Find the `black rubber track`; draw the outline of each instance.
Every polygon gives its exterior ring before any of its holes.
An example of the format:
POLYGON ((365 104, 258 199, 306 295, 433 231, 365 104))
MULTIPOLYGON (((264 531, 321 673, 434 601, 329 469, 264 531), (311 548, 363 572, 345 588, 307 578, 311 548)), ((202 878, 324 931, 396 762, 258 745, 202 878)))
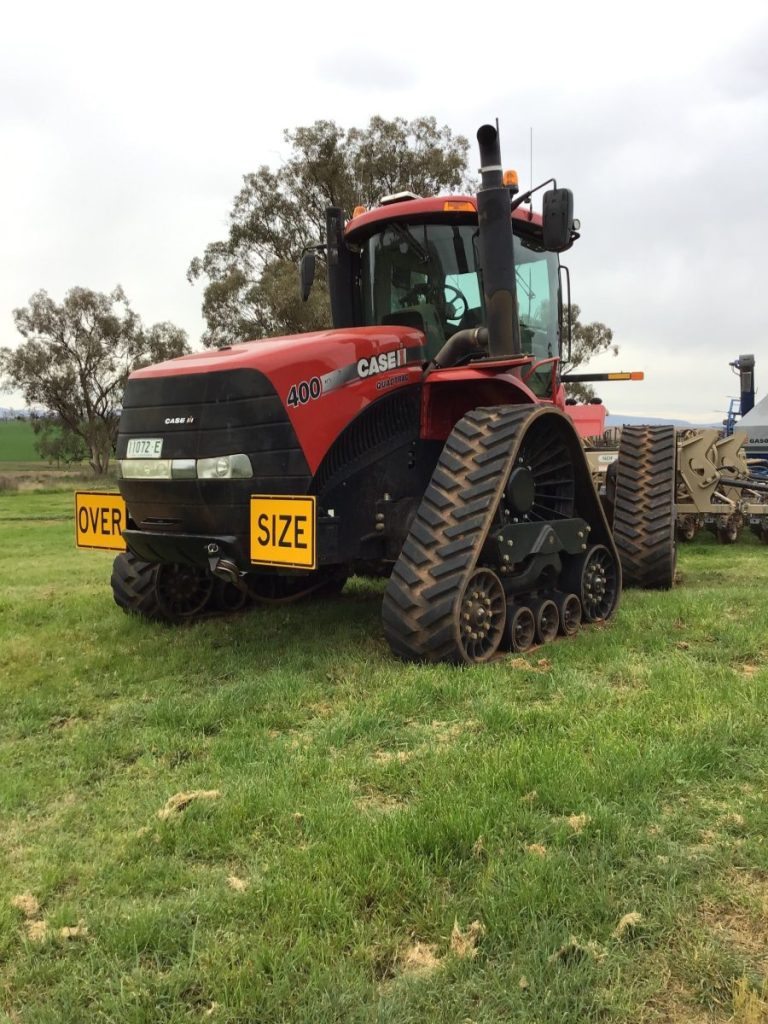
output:
MULTIPOLYGON (((384 632, 393 652, 406 660, 466 662, 459 634, 459 603, 493 521, 512 466, 532 420, 540 416, 553 416, 552 431, 573 432, 572 457, 581 460, 581 489, 589 488, 589 517, 599 538, 608 530, 571 422, 554 408, 511 406, 475 409, 458 422, 448 438, 394 568, 385 593, 382 612, 384 632)), ((613 548, 609 535, 604 541, 613 548)))
POLYGON ((624 585, 648 589, 669 589, 673 586, 676 557, 676 522, 675 499, 676 471, 676 440, 674 426, 624 426, 621 436, 614 504, 613 535, 621 562, 624 585))
POLYGON ((484 542, 518 445, 516 441, 531 412, 530 406, 473 410, 458 422, 448 438, 386 588, 382 610, 384 633, 394 653, 407 660, 464 662, 457 629, 457 605, 484 542))

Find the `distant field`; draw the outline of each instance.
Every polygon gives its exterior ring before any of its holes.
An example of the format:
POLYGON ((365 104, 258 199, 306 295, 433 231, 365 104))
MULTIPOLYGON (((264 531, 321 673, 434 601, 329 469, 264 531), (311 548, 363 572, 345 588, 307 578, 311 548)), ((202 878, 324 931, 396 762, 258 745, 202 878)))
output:
POLYGON ((35 448, 35 435, 29 421, 3 420, 0 423, 0 463, 13 462, 40 462, 41 460, 35 448))
POLYGON ((109 585, 111 555, 74 549, 71 493, 0 494, 0 1020, 28 1024, 82 1024, 86 1022, 273 1024, 756 1024, 768 1020, 768 804, 765 800, 768 758, 768 552, 750 539, 728 548, 703 535, 679 554, 683 584, 670 593, 626 593, 615 621, 520 656, 473 668, 407 665, 394 661, 380 633, 381 581, 351 580, 339 598, 267 608, 175 629, 130 618, 114 607, 109 585))

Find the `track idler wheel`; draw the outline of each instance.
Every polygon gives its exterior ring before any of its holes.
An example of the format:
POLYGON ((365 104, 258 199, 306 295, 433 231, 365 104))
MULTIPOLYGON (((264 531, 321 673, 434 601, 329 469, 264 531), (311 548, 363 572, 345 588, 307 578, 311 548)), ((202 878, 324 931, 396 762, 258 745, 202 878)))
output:
POLYGON ((556 595, 555 600, 559 614, 559 633, 564 636, 572 636, 577 634, 582 624, 582 606, 579 597, 573 593, 556 595))
POLYGON ((546 598, 531 601, 531 609, 534 616, 536 639, 538 643, 542 644, 552 642, 557 636, 559 627, 560 617, 557 605, 552 599, 546 598))
POLYGON ((533 644, 536 637, 536 620, 530 607, 511 603, 508 607, 507 612, 506 637, 507 643, 513 651, 520 653, 527 651, 533 644))
POLYGON ((503 637, 506 618, 506 596, 500 579, 491 569, 479 568, 469 577, 460 602, 459 643, 465 663, 479 663, 489 660, 498 650, 503 637))
POLYGON ((604 545, 594 545, 582 556, 576 559, 563 574, 567 585, 572 588, 580 600, 583 619, 588 622, 602 621, 611 617, 617 605, 619 593, 619 580, 618 567, 612 554, 604 545))

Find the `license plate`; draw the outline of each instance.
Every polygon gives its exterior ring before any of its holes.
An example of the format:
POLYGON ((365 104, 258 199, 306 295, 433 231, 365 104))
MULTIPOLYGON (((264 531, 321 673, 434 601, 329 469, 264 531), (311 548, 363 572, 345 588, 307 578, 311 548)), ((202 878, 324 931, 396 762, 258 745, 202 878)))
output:
POLYGON ((128 441, 127 450, 127 457, 132 458, 160 458, 162 453, 163 439, 161 438, 154 439, 144 438, 133 438, 128 441))
POLYGON ((252 563, 293 568, 315 569, 317 564, 316 547, 316 500, 314 496, 282 496, 252 495, 250 501, 250 559, 252 563))

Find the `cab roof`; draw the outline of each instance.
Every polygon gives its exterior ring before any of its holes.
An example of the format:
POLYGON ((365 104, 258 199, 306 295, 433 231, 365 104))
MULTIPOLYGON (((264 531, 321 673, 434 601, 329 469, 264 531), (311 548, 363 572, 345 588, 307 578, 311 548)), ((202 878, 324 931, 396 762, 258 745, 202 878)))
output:
MULTIPOLYGON (((381 221, 386 222, 394 220, 414 220, 441 214, 450 222, 464 216, 477 216, 476 196, 444 195, 435 197, 408 199, 396 202, 389 202, 362 213, 347 222, 345 233, 348 237, 381 221), (467 204, 465 210, 457 210, 454 204, 467 204), (446 209, 448 203, 455 207, 446 209)), ((540 227, 542 223, 541 213, 529 211, 528 206, 521 206, 512 212, 512 219, 540 227)))

